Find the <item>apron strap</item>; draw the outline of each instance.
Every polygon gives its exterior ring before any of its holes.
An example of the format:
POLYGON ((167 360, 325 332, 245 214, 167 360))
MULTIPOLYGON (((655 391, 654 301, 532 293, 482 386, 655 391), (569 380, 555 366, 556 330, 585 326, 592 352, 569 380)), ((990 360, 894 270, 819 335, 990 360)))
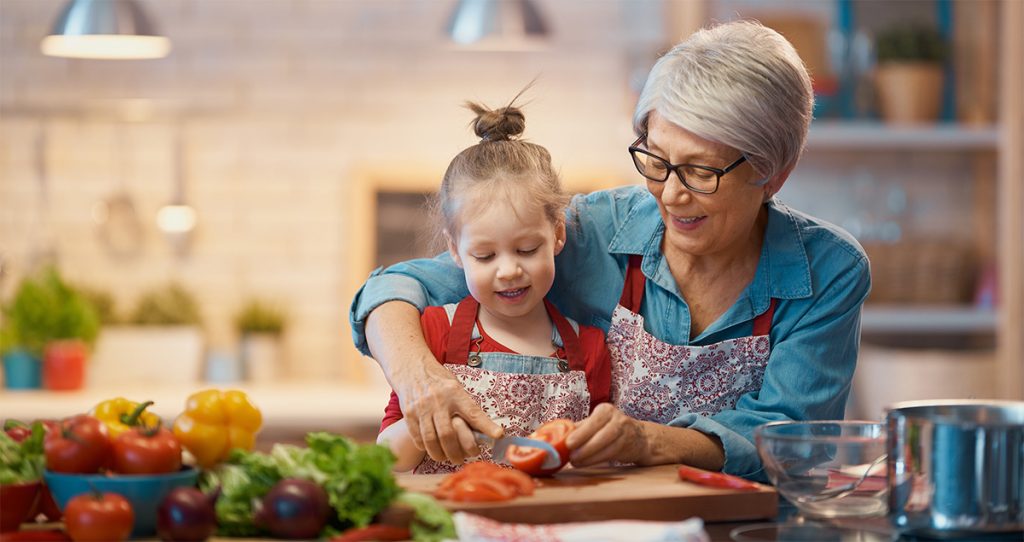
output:
MULTIPOLYGON (((479 304, 472 296, 467 296, 457 306, 452 320, 448 338, 445 363, 450 364, 463 365, 467 364, 472 341, 472 331, 476 322, 479 304)), ((585 370, 585 361, 578 335, 568 321, 548 300, 544 299, 545 307, 563 342, 563 348, 566 354, 571 370, 585 370)))
POLYGON ((571 370, 585 370, 585 360, 578 335, 572 326, 568 321, 555 307, 552 303, 545 298, 544 302, 547 312, 562 340, 565 353, 571 370))
POLYGON ((764 312, 756 317, 753 322, 753 331, 752 336, 760 336, 769 335, 770 330, 774 313, 778 300, 777 298, 771 298, 768 309, 764 312))
POLYGON ((641 268, 642 260, 642 255, 630 255, 626 272, 625 281, 619 304, 634 313, 639 313, 644 293, 646 277, 644 275, 641 268))
POLYGON ((476 320, 479 304, 472 296, 467 296, 457 306, 451 322, 448 339, 445 363, 459 365, 467 364, 472 338, 472 331, 476 320))

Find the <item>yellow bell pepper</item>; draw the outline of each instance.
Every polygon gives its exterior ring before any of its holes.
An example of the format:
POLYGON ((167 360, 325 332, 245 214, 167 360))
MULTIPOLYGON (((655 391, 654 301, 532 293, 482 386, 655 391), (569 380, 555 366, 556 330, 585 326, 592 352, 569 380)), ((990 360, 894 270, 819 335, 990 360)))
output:
POLYGON ((153 404, 152 400, 141 404, 122 397, 117 397, 102 402, 96 405, 91 412, 92 416, 98 419, 107 427, 108 436, 112 442, 121 434, 137 426, 156 427, 162 423, 160 417, 144 409, 153 404))
POLYGON ((262 424, 262 416, 260 411, 243 391, 208 389, 194 393, 187 399, 185 410, 173 423, 173 433, 183 447, 194 456, 199 466, 209 468, 226 459, 234 447, 249 450, 253 448, 256 436, 262 424))

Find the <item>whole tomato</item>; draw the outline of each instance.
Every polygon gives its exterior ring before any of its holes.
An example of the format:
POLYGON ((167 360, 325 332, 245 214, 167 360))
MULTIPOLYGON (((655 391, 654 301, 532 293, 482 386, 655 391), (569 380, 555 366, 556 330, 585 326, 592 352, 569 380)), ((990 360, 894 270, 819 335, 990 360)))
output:
POLYGON ((94 473, 107 464, 111 453, 111 445, 107 436, 106 427, 96 418, 83 414, 64 419, 56 429, 48 432, 44 441, 44 450, 47 469, 54 472, 73 473, 94 473))
POLYGON ((65 529, 74 542, 116 542, 126 540, 131 533, 134 521, 134 512, 130 503, 121 494, 109 493, 86 493, 78 495, 69 500, 64 510, 65 529))
POLYGON ((155 427, 135 427, 119 435, 113 442, 113 465, 116 472, 124 474, 157 474, 175 472, 180 470, 182 462, 181 446, 171 431, 159 425, 155 427))

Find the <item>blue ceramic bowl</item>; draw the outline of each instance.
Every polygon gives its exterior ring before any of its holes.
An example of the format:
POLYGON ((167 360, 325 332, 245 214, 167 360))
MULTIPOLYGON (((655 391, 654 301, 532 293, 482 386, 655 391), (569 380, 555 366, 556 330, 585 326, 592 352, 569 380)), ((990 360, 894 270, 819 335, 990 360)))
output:
POLYGON ((133 508, 134 522, 132 537, 149 536, 155 534, 157 510, 164 496, 174 488, 185 486, 196 486, 198 471, 190 467, 185 467, 181 470, 173 473, 152 475, 130 475, 72 474, 44 471, 44 479, 62 512, 70 499, 77 495, 93 491, 118 493, 127 499, 133 508))

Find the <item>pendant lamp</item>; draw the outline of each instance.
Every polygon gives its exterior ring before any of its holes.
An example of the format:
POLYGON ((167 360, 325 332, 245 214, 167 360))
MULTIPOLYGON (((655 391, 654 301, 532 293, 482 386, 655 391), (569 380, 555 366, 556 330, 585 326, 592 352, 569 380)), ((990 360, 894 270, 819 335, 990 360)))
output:
POLYGON ((494 50, 524 50, 540 48, 544 46, 549 34, 548 28, 540 12, 532 0, 460 0, 448 21, 447 33, 451 40, 458 45, 477 49, 494 50))
POLYGON ((41 49, 44 55, 60 57, 102 59, 149 59, 166 57, 171 48, 170 39, 159 34, 142 9, 134 0, 71 0, 64 7, 50 33, 41 43, 41 49))

